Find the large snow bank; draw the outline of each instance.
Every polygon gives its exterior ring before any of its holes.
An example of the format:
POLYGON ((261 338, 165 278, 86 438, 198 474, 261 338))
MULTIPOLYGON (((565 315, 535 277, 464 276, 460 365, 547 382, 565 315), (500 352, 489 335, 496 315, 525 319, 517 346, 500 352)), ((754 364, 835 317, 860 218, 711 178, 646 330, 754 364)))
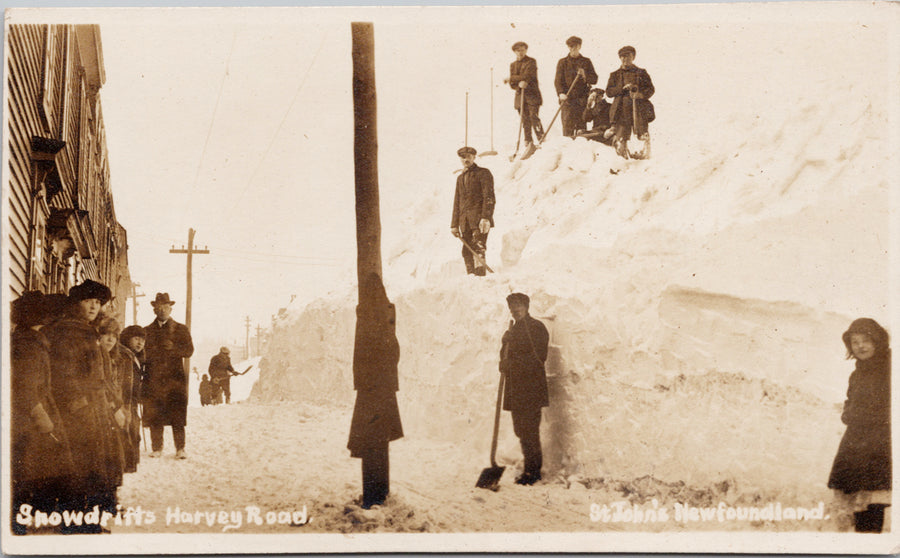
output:
MULTIPOLYGON (((841 430, 838 410, 852 365, 845 361, 840 335, 852 319, 866 314, 888 324, 889 181, 888 102, 882 72, 859 72, 857 58, 839 48, 870 32, 861 29, 843 32, 837 44, 821 45, 820 34, 780 29, 777 41, 752 40, 754 45, 788 43, 791 56, 741 57, 745 71, 725 70, 735 63, 716 31, 691 43, 704 56, 704 75, 718 78, 715 110, 704 110, 697 84, 683 74, 700 70, 679 65, 678 52, 656 52, 657 122, 653 124, 654 159, 624 162, 603 145, 555 137, 528 161, 508 162, 502 155, 478 161, 493 170, 498 203, 487 255, 497 273, 482 279, 464 276, 458 242, 448 234, 454 167, 435 168, 432 183, 389 194, 384 205, 385 285, 397 309, 397 334, 401 348, 399 398, 406 436, 457 443, 463 458, 487 456, 497 379, 497 349, 508 318, 504 298, 514 289, 532 295, 532 313, 551 329, 551 406, 545 411, 545 469, 563 476, 653 476, 669 481, 739 478, 745 486, 822 486, 841 430), (782 453, 784 444, 802 444, 804 451, 782 453), (727 93, 757 91, 729 98, 727 93)), ((345 295, 314 302, 276 333, 263 362, 257 394, 259 399, 350 403, 355 287, 348 284, 345 295)), ((509 464, 521 457, 506 419, 499 456, 509 464)), ((760 29, 732 30, 727 44, 737 44, 760 29)))

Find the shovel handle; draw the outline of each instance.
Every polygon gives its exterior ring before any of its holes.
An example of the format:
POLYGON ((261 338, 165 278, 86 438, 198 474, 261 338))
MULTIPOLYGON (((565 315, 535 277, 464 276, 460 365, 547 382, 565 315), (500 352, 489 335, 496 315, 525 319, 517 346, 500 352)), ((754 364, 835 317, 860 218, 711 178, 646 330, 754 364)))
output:
POLYGON ((500 372, 500 378, 495 415, 494 420, 491 449, 490 460, 492 467, 496 468, 497 464, 495 459, 498 442, 499 426, 505 380, 505 373, 500 372))
MULTIPOLYGON (((558 108, 556 112, 544 132, 544 134, 538 144, 540 146, 546 138, 550 130, 555 122, 561 111, 563 104, 568 101, 563 101, 565 102, 560 103, 558 108)), ((569 88, 566 94, 567 98, 571 93, 575 85, 581 77, 581 74, 577 74, 575 78, 569 88)))

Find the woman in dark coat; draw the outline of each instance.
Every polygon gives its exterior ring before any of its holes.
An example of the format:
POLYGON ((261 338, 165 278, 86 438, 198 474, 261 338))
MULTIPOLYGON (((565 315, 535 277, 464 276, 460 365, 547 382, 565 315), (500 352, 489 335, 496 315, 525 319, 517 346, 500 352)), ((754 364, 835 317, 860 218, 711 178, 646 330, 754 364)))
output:
MULTIPOLYGON (((12 410, 11 408, 11 469, 13 500, 12 517, 23 503, 48 513, 61 510, 57 499, 63 492, 72 473, 72 455, 57 407, 51 393, 50 374, 49 343, 40 329, 52 317, 47 298, 39 290, 25 293, 11 304, 10 319, 16 325, 11 335, 10 369, 12 410)), ((25 534, 26 528, 13 521, 13 533, 25 534)))
POLYGON ((854 321, 843 335, 848 357, 856 359, 856 366, 851 376, 841 419, 847 426, 834 460, 827 487, 834 489, 846 506, 853 510, 856 532, 880 532, 883 526, 884 510, 890 503, 890 491, 892 487, 890 383, 891 354, 888 334, 874 319, 862 318, 854 321))
MULTIPOLYGON (((97 330, 90 324, 98 316, 101 306, 110 300, 111 294, 107 286, 89 280, 70 289, 68 306, 63 318, 44 329, 50 345, 50 365, 52 392, 72 449, 74 468, 67 509, 88 511, 95 505, 115 507, 115 493, 117 485, 118 456, 114 450, 112 417, 110 413, 104 376, 103 361, 97 330)), ((100 526, 84 526, 80 532, 100 532, 100 526)))
POLYGON ((126 472, 135 472, 140 459, 141 424, 140 401, 144 370, 143 361, 143 350, 145 342, 145 335, 143 327, 132 325, 124 329, 120 335, 120 355, 127 361, 129 371, 131 375, 130 392, 126 392, 123 385, 123 399, 126 404, 128 417, 126 428, 131 445, 131 455, 126 457, 126 472))

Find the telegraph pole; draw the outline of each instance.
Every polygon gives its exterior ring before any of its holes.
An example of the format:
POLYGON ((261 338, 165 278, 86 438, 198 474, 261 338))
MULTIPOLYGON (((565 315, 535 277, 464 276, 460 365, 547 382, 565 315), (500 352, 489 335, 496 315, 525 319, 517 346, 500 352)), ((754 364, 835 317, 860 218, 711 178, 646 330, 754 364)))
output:
POLYGON ((244 358, 249 359, 249 343, 250 335, 249 337, 250 329, 250 323, 251 321, 249 316, 246 317, 245 326, 246 332, 244 358))
MULTIPOLYGON (((209 250, 205 245, 203 250, 197 248, 192 244, 196 230, 189 228, 187 249, 183 246, 179 249, 172 247, 169 252, 175 254, 187 254, 186 287, 186 311, 185 324, 189 331, 191 326, 192 280, 192 258, 193 254, 209 254, 209 250)), ((185 370, 190 371, 190 358, 185 358, 185 370)))
POLYGON ((262 330, 261 325, 258 324, 256 328, 257 338, 257 356, 261 355, 261 332, 262 330))
POLYGON ((133 324, 137 326, 137 298, 145 296, 143 293, 137 295, 136 287, 142 286, 138 283, 132 282, 131 295, 128 297, 132 299, 133 307, 133 324))

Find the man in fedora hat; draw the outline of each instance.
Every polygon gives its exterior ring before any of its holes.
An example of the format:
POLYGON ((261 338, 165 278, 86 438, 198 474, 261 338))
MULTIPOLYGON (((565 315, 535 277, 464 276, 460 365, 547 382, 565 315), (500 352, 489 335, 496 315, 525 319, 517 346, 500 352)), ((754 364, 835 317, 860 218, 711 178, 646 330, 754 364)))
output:
POLYGON ((146 380, 143 386, 144 425, 150 428, 152 451, 150 457, 162 456, 164 426, 171 424, 177 459, 185 459, 185 432, 188 398, 188 375, 183 359, 192 356, 194 349, 190 332, 186 326, 171 319, 172 308, 175 302, 169 299, 169 293, 157 293, 155 299, 151 302, 156 318, 151 324, 145 327, 146 341, 144 350, 146 362, 146 380))
POLYGON ((464 169, 457 179, 451 223, 451 233, 463 241, 462 253, 467 273, 482 276, 486 275, 485 260, 486 242, 490 228, 494 226, 493 217, 495 202, 492 173, 487 169, 479 166, 475 163, 476 149, 467 146, 459 149, 457 153, 463 165, 464 169), (475 258, 471 251, 478 253, 479 258, 475 258))
POLYGON ((570 53, 558 61, 555 78, 555 86, 561 106, 561 112, 563 135, 573 137, 577 131, 586 129, 583 114, 592 85, 597 84, 598 78, 590 59, 580 54, 582 39, 576 36, 571 36, 565 41, 570 53))
POLYGON ((210 361, 208 369, 209 375, 212 382, 222 389, 225 399, 226 404, 230 404, 230 379, 232 375, 237 375, 230 361, 230 351, 228 347, 222 346, 219 353, 213 356, 210 361))
POLYGON ((516 480, 516 484, 531 485, 541 480, 542 454, 540 435, 542 408, 549 405, 548 389, 544 364, 548 356, 549 334, 544 324, 529 315, 529 296, 519 292, 508 295, 507 302, 513 320, 502 338, 500 372, 506 375, 503 402, 503 409, 511 412, 515 435, 519 438, 524 458, 524 471, 516 480))

